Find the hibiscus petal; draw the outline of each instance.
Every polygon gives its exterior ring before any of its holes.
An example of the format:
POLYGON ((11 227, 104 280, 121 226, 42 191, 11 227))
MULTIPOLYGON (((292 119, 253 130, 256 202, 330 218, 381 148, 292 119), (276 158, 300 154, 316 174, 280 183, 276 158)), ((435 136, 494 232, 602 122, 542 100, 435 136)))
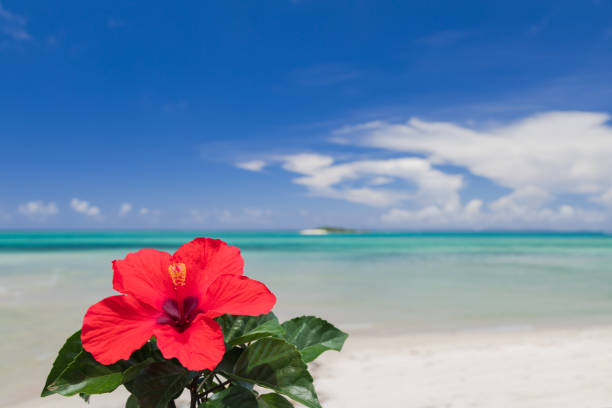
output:
POLYGON ((223 314, 244 315, 255 316, 270 312, 276 302, 276 298, 263 283, 244 276, 222 275, 213 282, 208 288, 202 306, 207 316, 214 318, 223 314))
POLYGON ((155 324, 155 319, 159 316, 159 312, 147 305, 139 302, 130 296, 116 295, 105 299, 91 306, 84 317, 81 336, 83 348, 92 354, 95 359, 102 364, 106 365, 114 363, 121 359, 129 359, 130 355, 146 343, 151 338, 155 324))
POLYGON ((161 310, 161 306, 165 300, 174 296, 173 283, 168 269, 170 264, 170 254, 152 249, 143 249, 134 253, 130 253, 122 260, 117 260, 113 261, 113 285, 114 289, 122 293, 131 295, 141 301, 149 304, 161 310))
POLYGON ((219 324, 213 320, 200 314, 184 331, 178 331, 175 327, 168 325, 159 325, 154 331, 157 340, 157 344, 164 357, 168 359, 173 358, 177 358, 182 365, 188 369, 196 371, 206 369, 213 370, 221 360, 225 352, 225 348, 223 340, 223 335, 219 324))
POLYGON ((244 262, 238 247, 230 246, 221 240, 206 238, 197 238, 181 247, 173 254, 172 261, 178 263, 184 263, 186 267, 186 285, 185 290, 195 296, 205 292, 209 285, 213 282, 220 276, 225 274, 239 276, 243 274, 244 262))

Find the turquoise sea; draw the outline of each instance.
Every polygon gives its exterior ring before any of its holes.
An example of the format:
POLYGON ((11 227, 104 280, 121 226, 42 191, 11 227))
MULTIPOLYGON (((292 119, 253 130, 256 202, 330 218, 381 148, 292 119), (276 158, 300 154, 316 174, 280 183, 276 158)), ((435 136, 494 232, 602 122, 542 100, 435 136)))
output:
POLYGON ((452 330, 510 330, 555 326, 612 324, 612 236, 595 234, 453 233, 382 233, 317 236, 302 236, 294 232, 162 232, 140 231, 136 232, 0 232, 0 328, 3 341, 0 348, 4 369, 0 379, 0 395, 8 399, 24 392, 37 392, 40 384, 22 380, 26 373, 40 373, 44 377, 57 350, 65 338, 80 327, 81 319, 88 305, 113 294, 111 261, 139 248, 150 247, 170 252, 197 236, 217 237, 241 248, 246 263, 245 274, 264 282, 278 297, 276 312, 282 319, 302 314, 316 314, 328 319, 353 334, 378 332, 387 335, 406 332, 452 330))

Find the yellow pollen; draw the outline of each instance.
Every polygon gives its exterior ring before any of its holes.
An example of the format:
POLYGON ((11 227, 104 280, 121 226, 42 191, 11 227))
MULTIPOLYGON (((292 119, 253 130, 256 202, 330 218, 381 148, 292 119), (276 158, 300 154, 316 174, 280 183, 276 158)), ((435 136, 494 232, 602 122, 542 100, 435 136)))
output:
POLYGON ((174 263, 169 266, 168 271, 170 275, 175 288, 178 286, 185 286, 186 282, 186 267, 184 263, 174 263))

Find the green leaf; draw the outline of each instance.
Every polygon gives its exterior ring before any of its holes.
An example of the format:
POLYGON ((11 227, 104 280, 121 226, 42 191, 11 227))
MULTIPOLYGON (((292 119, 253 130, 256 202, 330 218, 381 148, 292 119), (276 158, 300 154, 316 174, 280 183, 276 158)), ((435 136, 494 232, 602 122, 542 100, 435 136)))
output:
POLYGON ((255 316, 231 315, 222 315, 215 320, 220 324, 222 329, 225 343, 231 346, 242 344, 265 337, 272 336, 279 336, 283 334, 284 330, 273 313, 271 312, 265 315, 255 316))
POLYGON ((76 393, 83 394, 82 398, 85 399, 85 395, 110 392, 119 386, 122 381, 129 381, 134 372, 153 362, 158 353, 154 344, 147 343, 140 349, 134 352, 129 361, 122 361, 110 366, 105 366, 99 363, 81 347, 80 330, 70 336, 60 350, 46 381, 45 386, 41 394, 42 397, 57 393, 67 396, 75 395, 76 393), (125 375, 120 374, 126 368, 125 375))
POLYGON ((213 395, 209 401, 202 405, 199 406, 202 408, 258 408, 258 404, 255 396, 252 391, 246 389, 238 385, 233 385, 228 388, 220 392, 213 395))
POLYGON ((140 408, 167 408, 169 402, 175 399, 182 391, 190 380, 189 372, 179 365, 167 360, 166 362, 155 362, 144 367, 140 372, 135 375, 133 380, 125 384, 126 388, 135 395, 140 408))
POLYGON ((134 351, 131 355, 128 361, 131 363, 140 363, 154 359, 158 361, 163 361, 163 358, 157 347, 155 343, 151 341, 147 341, 141 348, 134 351))
POLYGON ((132 360, 129 361, 130 365, 123 372, 123 382, 126 383, 131 381, 139 374, 142 369, 156 361, 154 358, 150 357, 138 363, 133 363, 132 360))
POLYGON ((92 394, 98 394, 111 392, 117 388, 123 381, 123 377, 121 365, 117 364, 106 366, 99 363, 86 351, 82 350, 52 383, 46 388, 51 392, 60 394, 66 396, 71 396, 79 393, 92 394))
POLYGON ((135 395, 131 394, 127 400, 125 406, 125 408, 140 408, 138 404, 138 401, 135 395))
POLYGON ((83 393, 79 393, 79 397, 85 401, 87 403, 91 402, 90 401, 90 395, 88 394, 83 393))
POLYGON ((45 397, 54 394, 55 392, 49 390, 48 387, 66 368, 82 350, 81 339, 80 340, 81 331, 79 330, 67 339, 65 343, 60 350, 57 357, 54 362, 51 370, 48 376, 44 387, 41 393, 41 397, 45 397))
POLYGON ((269 393, 267 394, 260 395, 257 399, 258 404, 258 408, 293 408, 293 404, 281 395, 274 393, 269 393))
POLYGON ((297 348, 281 339, 273 338, 263 338, 249 346, 241 355, 235 365, 232 373, 226 373, 231 378, 254 383, 260 386, 268 388, 285 395, 311 408, 321 408, 313 384, 313 380, 297 348))
POLYGON ((304 362, 310 362, 317 358, 323 352, 329 350, 335 350, 340 351, 348 335, 335 327, 330 323, 324 320, 314 316, 303 316, 284 322, 282 325, 285 330, 283 337, 286 341, 296 346, 302 355, 304 362))
POLYGON ((220 363, 217 365, 216 370, 219 371, 231 372, 235 364, 244 350, 239 347, 233 347, 230 351, 226 351, 220 363))

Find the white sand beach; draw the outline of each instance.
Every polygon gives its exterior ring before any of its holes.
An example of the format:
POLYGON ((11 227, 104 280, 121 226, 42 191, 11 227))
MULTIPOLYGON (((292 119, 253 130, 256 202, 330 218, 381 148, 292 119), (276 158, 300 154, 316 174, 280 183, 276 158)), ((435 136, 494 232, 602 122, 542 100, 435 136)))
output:
POLYGON ((316 371, 318 392, 326 408, 371 407, 375 406, 432 408, 489 407, 532 407, 603 408, 612 406, 612 327, 586 329, 507 332, 479 332, 448 334, 424 334, 382 339, 353 336, 342 354, 329 353, 323 356, 316 371))
MULTIPOLYGON (((342 353, 328 352, 319 358, 312 368, 322 405, 326 408, 394 407, 437 408, 484 407, 512 407, 601 408, 612 407, 612 327, 593 327, 591 328, 481 331, 401 335, 384 338, 355 334, 350 337, 342 353)), ((38 408, 83 407, 88 406, 78 398, 51 397, 44 399, 36 399, 3 405, 19 408, 38 408)), ((122 390, 109 395, 92 397, 90 406, 97 408, 118 408, 123 406, 127 394, 122 390)), ((33 382, 32 396, 40 392, 33 382)))

